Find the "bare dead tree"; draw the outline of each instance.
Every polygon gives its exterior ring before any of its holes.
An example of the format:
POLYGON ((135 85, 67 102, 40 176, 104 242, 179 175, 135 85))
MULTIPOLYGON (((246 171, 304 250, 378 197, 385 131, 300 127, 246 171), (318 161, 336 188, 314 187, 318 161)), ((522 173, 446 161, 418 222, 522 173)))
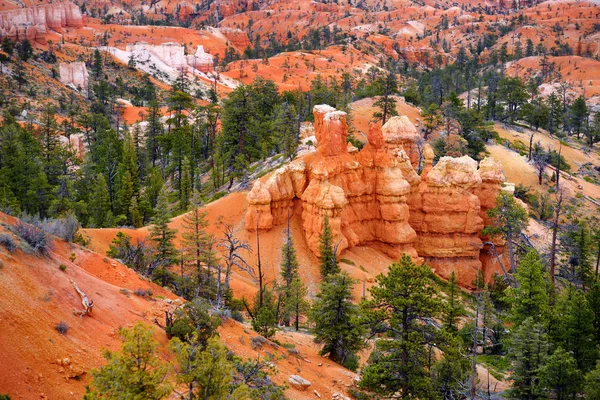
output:
MULTIPOLYGON (((223 249, 226 269, 224 284, 225 290, 229 290, 230 286, 230 281, 232 269, 234 266, 247 273, 256 282, 256 274, 254 270, 244 259, 240 254, 241 249, 251 252, 251 248, 249 244, 238 239, 235 235, 234 228, 232 224, 223 223, 223 238, 217 246, 222 249, 223 249)), ((219 265, 218 269, 217 288, 217 293, 216 297, 217 307, 220 308, 222 299, 222 293, 223 289, 221 283, 222 268, 219 265)))

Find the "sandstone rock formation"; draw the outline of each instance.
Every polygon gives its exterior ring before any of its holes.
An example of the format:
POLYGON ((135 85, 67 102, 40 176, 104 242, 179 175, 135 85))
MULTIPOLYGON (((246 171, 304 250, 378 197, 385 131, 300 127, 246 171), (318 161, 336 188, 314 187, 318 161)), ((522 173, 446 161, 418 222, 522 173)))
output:
POLYGON ((195 70, 206 73, 214 71, 213 63, 213 59, 212 55, 205 52, 203 46, 198 46, 196 52, 192 55, 186 55, 184 47, 177 43, 163 43, 159 45, 153 45, 143 42, 132 44, 126 45, 126 51, 132 55, 137 62, 146 62, 154 57, 167 66, 179 70, 184 69, 185 71, 193 73, 195 70))
MULTIPOLYGON (((406 117, 394 117, 382 127, 371 123, 368 135, 368 142, 360 152, 348 152, 346 114, 326 105, 314 107, 314 126, 317 143, 317 152, 299 158, 257 181, 247 196, 249 205, 246 215, 246 229, 251 230, 267 230, 276 225, 283 224, 293 211, 295 203, 300 202, 305 239, 312 252, 317 255, 324 217, 328 217, 338 252, 350 247, 368 244, 397 259, 405 252, 419 261, 424 260, 444 279, 455 271, 462 286, 471 286, 479 269, 489 279, 493 272, 501 272, 498 264, 490 265, 490 257, 483 266, 480 257, 482 251, 489 252, 489 246, 485 250, 480 235, 485 223, 490 222, 485 213, 494 205, 504 179, 502 167, 491 159, 485 159, 479 164, 468 156, 458 158, 444 157, 433 167, 434 152, 428 144, 417 149, 419 137, 415 128, 406 117), (415 170, 422 155, 424 167, 420 177, 415 170)), ((502 244, 498 240, 497 245, 501 252, 502 244)))
POLYGON ((86 90, 88 85, 88 79, 89 75, 84 62, 74 62, 70 63, 59 63, 59 70, 60 80, 62 84, 69 85, 77 89, 86 90))
POLYGON ((83 26, 83 20, 81 12, 78 6, 70 2, 62 2, 60 3, 53 3, 31 8, 25 8, 0 12, 0 38, 7 37, 17 40, 27 39, 44 42, 46 34, 49 29, 60 32, 63 28, 68 27, 79 28, 83 26))

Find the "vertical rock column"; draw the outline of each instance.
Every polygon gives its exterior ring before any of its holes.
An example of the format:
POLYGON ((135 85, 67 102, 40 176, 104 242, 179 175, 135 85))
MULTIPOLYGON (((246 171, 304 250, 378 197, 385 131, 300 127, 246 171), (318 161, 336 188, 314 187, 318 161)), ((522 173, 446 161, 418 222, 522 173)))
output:
POLYGON ((477 170, 477 162, 467 156, 459 158, 444 157, 428 172, 425 184, 421 187, 422 205, 422 220, 414 226, 419 238, 416 252, 434 269, 437 274, 447 279, 454 270, 460 283, 460 285, 470 287, 477 277, 477 272, 481 267, 479 256, 482 243, 479 234, 484 225, 480 213, 481 209, 479 198, 473 193, 481 186, 481 179, 477 170))

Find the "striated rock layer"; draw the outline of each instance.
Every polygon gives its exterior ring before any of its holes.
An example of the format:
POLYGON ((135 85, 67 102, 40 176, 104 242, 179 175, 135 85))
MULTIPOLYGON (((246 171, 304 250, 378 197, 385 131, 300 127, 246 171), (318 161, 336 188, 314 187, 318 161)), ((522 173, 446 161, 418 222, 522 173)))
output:
POLYGON ((0 38, 7 37, 17 40, 29 39, 44 42, 48 29, 60 32, 66 27, 81 28, 83 25, 83 18, 79 7, 73 3, 69 2, 62 2, 60 3, 53 3, 31 8, 25 8, 0 12, 0 38))
MULTIPOLYGON (((485 159, 479 164, 468 156, 458 158, 444 157, 433 167, 434 152, 429 145, 419 146, 420 138, 414 127, 406 117, 394 117, 382 127, 371 123, 368 135, 368 144, 359 152, 347 145, 346 114, 326 105, 314 107, 315 135, 318 143, 316 152, 299 158, 257 181, 248 195, 249 206, 246 215, 246 230, 267 230, 276 225, 285 223, 297 202, 301 202, 304 233, 308 247, 317 255, 325 215, 329 220, 338 252, 350 247, 368 244, 395 258, 407 253, 419 261, 424 260, 444 279, 454 270, 463 286, 471 286, 481 268, 488 279, 501 269, 496 265, 481 264, 480 255, 484 247, 480 235, 485 223, 490 223, 484 212, 493 207, 504 178, 501 166, 491 159, 485 159), (424 168, 420 177, 414 168, 423 163, 424 168)), ((501 249, 502 243, 496 245, 501 249)))

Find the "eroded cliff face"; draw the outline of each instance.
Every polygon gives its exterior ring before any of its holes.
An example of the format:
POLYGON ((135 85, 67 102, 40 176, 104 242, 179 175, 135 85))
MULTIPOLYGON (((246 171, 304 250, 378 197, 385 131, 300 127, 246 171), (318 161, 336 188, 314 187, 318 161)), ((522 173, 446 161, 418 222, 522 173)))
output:
POLYGON ((74 62, 70 63, 60 63, 59 68, 60 82, 66 85, 71 85, 77 89, 86 90, 88 86, 88 82, 89 74, 87 70, 86 66, 84 62, 74 62))
POLYGON ((183 69, 194 74, 194 70, 200 71, 205 73, 214 71, 213 60, 213 56, 205 51, 203 46, 198 46, 194 54, 185 55, 185 47, 177 43, 163 43, 159 45, 154 45, 143 42, 132 44, 126 45, 126 51, 134 56, 137 61, 143 62, 150 60, 154 57, 169 67, 179 70, 183 69))
POLYGON ((480 268, 488 278, 492 275, 480 261, 480 252, 484 250, 480 234, 487 220, 486 211, 493 206, 504 178, 501 166, 488 158, 479 163, 467 156, 459 158, 444 157, 433 167, 434 154, 430 146, 419 144, 420 137, 415 128, 406 117, 393 117, 383 128, 371 123, 366 146, 359 152, 349 153, 346 142, 347 136, 346 114, 326 105, 314 107, 317 152, 299 158, 257 181, 248 195, 249 206, 246 215, 246 230, 267 230, 286 221, 297 202, 301 203, 304 234, 307 245, 317 255, 324 217, 328 216, 338 252, 350 247, 368 244, 397 259, 405 252, 420 262, 425 260, 442 278, 447 278, 455 270, 462 285, 469 287, 475 279, 480 268), (415 170, 422 161, 425 165, 420 177, 415 170))
POLYGON ((47 33, 49 29, 59 32, 66 27, 79 28, 83 26, 83 18, 79 7, 73 3, 69 2, 59 2, 31 8, 25 8, 0 12, 0 38, 7 37, 17 40, 29 39, 44 42, 47 33))

